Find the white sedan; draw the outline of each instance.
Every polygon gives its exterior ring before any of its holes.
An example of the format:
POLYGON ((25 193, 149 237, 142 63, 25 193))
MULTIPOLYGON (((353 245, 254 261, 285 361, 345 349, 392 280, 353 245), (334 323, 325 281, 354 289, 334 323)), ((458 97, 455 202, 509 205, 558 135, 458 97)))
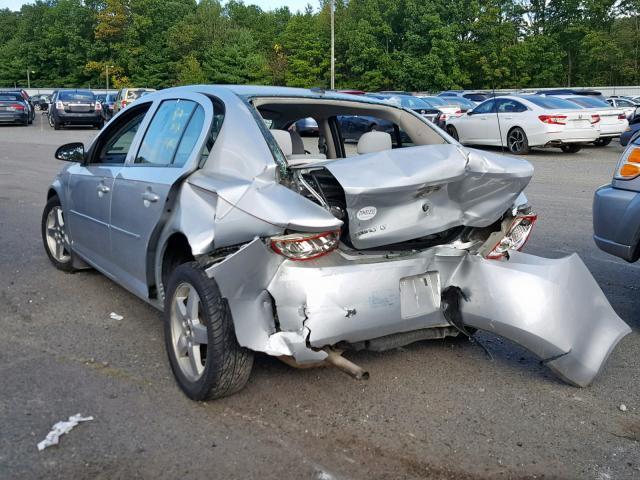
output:
POLYGON ((462 116, 449 119, 445 128, 451 136, 464 144, 477 145, 506 146, 512 154, 527 154, 532 147, 557 147, 568 153, 578 152, 584 143, 592 143, 600 137, 599 115, 585 110, 574 103, 555 97, 532 95, 512 95, 488 99, 462 116))
POLYGON ((619 97, 611 97, 606 99, 606 102, 611 106, 623 110, 628 118, 630 118, 634 115, 638 105, 635 101, 630 99, 619 97))
POLYGON ((573 96, 570 95, 558 97, 572 102, 600 116, 600 137, 593 143, 597 146, 607 146, 613 138, 618 138, 628 128, 629 124, 626 113, 621 109, 612 107, 606 102, 600 99, 589 96, 573 96))

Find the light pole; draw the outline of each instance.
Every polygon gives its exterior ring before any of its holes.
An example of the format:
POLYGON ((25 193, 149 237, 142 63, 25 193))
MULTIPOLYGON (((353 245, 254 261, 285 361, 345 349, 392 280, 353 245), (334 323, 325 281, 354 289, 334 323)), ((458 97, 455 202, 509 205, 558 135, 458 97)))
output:
POLYGON ((30 69, 28 69, 26 70, 27 74, 28 87, 30 90, 30 73, 35 73, 35 71, 30 71, 30 69))
POLYGON ((113 68, 114 67, 113 65, 109 66, 110 65, 105 65, 106 69, 106 93, 108 93, 109 87, 109 68, 113 68))
POLYGON ((330 87, 332 90, 335 89, 335 42, 334 19, 334 14, 335 0, 331 0, 330 6, 331 12, 330 16, 331 18, 331 72, 330 87))

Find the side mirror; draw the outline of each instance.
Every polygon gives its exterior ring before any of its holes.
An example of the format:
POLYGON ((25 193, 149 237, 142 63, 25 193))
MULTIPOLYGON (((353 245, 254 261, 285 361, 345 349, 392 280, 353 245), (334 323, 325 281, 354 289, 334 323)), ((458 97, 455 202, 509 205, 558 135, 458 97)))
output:
POLYGON ((73 142, 61 146, 56 150, 55 154, 55 158, 59 160, 73 162, 83 162, 85 157, 84 147, 83 143, 77 142, 73 142))

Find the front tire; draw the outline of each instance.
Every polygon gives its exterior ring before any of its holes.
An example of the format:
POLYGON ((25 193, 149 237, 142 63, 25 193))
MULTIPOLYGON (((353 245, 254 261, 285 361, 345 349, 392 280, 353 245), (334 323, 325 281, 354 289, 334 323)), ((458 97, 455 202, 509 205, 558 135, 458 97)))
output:
POLYGON ((66 272, 72 272, 74 271, 71 247, 63 211, 59 200, 57 196, 53 196, 47 202, 43 211, 41 223, 41 232, 45 250, 50 260, 57 269, 66 272))
POLYGON ((189 398, 200 401, 218 398, 230 395, 242 389, 248 381, 253 363, 253 352, 239 345, 236 338, 231 312, 214 279, 210 279, 197 262, 190 262, 178 266, 171 274, 166 292, 164 313, 165 321, 165 343, 171 367, 177 382, 180 387, 189 398))
POLYGON ((507 143, 508 149, 512 154, 519 155, 525 155, 530 152, 530 148, 528 143, 528 139, 523 129, 519 127, 516 127, 509 131, 507 138, 507 143))
POLYGON ((61 124, 57 120, 53 119, 53 124, 54 130, 60 130, 61 128, 61 124))
POLYGON ((612 139, 612 138, 608 137, 610 138, 598 138, 595 142, 594 140, 593 144, 598 147, 603 147, 607 146, 611 143, 612 139))
POLYGON ((575 153, 579 152, 582 148, 582 145, 578 144, 565 144, 560 147, 563 152, 566 153, 575 153))

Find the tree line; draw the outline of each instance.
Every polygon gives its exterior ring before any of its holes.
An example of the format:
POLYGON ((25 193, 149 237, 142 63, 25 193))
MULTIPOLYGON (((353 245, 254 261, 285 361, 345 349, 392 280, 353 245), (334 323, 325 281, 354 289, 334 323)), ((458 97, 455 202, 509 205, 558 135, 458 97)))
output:
MULTIPOLYGON (((330 1, 323 0, 301 12, 292 12, 286 7, 268 11, 241 1, 197 0, 39 0, 23 6, 19 12, 0 10, 0 86, 26 86, 28 70, 32 87, 105 87, 107 66, 112 88, 130 86, 162 88, 175 85, 199 83, 246 83, 328 88, 330 81, 330 1)), ((335 0, 336 87, 374 91, 388 89, 431 91, 453 88, 513 88, 584 85, 640 85, 640 0, 335 0)))

